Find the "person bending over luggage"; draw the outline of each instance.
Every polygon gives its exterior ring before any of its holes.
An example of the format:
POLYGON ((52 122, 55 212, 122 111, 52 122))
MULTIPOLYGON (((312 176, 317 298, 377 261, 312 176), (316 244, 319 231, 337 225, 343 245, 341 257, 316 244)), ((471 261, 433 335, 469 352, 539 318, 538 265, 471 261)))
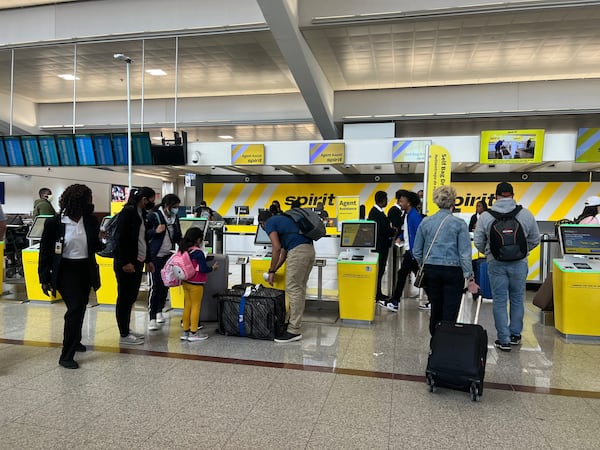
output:
POLYGON ((468 281, 471 285, 471 289, 476 291, 474 284, 471 257, 471 242, 468 229, 465 221, 452 215, 452 210, 455 204, 456 190, 448 184, 435 189, 433 193, 433 201, 439 208, 438 212, 423 219, 417 230, 412 253, 419 265, 424 264, 425 276, 425 288, 431 307, 429 329, 432 337, 435 331, 436 324, 440 321, 456 322, 464 288, 468 281))
POLYGON ((91 288, 98 290, 100 286, 99 270, 94 254, 102 249, 99 221, 93 214, 92 192, 86 185, 74 184, 65 189, 59 200, 60 213, 50 218, 45 222, 40 244, 38 272, 44 294, 48 296, 60 293, 67 308, 64 318, 63 348, 59 360, 61 366, 70 369, 77 369, 80 365, 74 360, 75 352, 86 352, 86 347, 81 343, 82 333, 82 326, 91 288))
POLYGON ((204 237, 204 231, 196 227, 191 227, 187 231, 182 239, 178 250, 180 253, 189 252, 192 263, 197 269, 195 275, 190 279, 183 281, 182 285, 184 293, 184 307, 182 319, 183 323, 183 331, 179 340, 193 342, 200 341, 208 339, 208 335, 203 333, 198 332, 198 328, 201 306, 204 290, 204 285, 207 279, 207 274, 218 269, 219 265, 216 261, 211 268, 207 265, 204 253, 201 249, 204 237))
POLYGON ((113 266, 117 282, 117 296, 115 312, 120 335, 120 344, 143 345, 144 334, 130 330, 131 310, 137 299, 145 264, 150 273, 154 272, 154 267, 151 261, 148 242, 146 234, 147 224, 147 211, 154 207, 155 191, 149 187, 144 187, 140 189, 132 189, 127 203, 119 214, 116 229, 117 242, 113 266))
POLYGON ((171 255, 176 245, 181 239, 181 230, 179 220, 177 216, 180 203, 179 197, 174 194, 168 194, 163 197, 161 202, 154 212, 148 215, 148 236, 151 259, 155 269, 151 276, 151 282, 149 296, 149 322, 148 329, 152 331, 160 329, 165 320, 162 313, 168 292, 168 288, 164 285, 160 272, 171 255))
POLYGON ((273 285, 274 275, 281 266, 286 262, 285 286, 290 305, 290 316, 287 331, 281 336, 275 338, 275 342, 282 343, 297 341, 302 339, 301 328, 303 315, 305 306, 307 282, 315 260, 315 252, 312 240, 300 234, 298 227, 292 218, 282 215, 273 215, 268 211, 262 211, 259 215, 258 221, 269 236, 272 244, 272 256, 271 263, 268 273, 268 282, 273 285))

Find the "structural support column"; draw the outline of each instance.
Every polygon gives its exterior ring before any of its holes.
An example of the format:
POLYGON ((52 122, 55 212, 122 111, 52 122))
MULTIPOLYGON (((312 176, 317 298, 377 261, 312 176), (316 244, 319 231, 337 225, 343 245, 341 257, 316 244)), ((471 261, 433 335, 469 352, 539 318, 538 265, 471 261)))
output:
POLYGON ((298 26, 297 7, 296 0, 256 0, 262 11, 266 21, 290 69, 311 114, 321 134, 324 139, 338 139, 340 134, 333 120, 334 100, 334 92, 312 52, 301 34, 298 26), (292 7, 296 8, 292 12, 292 7))

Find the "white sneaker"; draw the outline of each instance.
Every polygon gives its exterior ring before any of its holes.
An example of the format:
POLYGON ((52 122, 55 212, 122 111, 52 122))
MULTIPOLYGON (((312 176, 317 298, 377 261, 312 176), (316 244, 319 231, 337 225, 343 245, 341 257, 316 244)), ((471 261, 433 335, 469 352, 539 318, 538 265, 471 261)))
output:
POLYGON ((165 323, 165 318, 162 313, 158 312, 156 318, 156 322, 160 324, 165 323))
POLYGON ((161 328, 161 327, 157 322, 159 321, 154 319, 149 321, 148 330, 153 331, 160 330, 161 328))
POLYGON ((187 341, 189 336, 189 332, 184 331, 180 336, 180 340, 183 341, 187 341))
POLYGON ((423 303, 418 306, 419 309, 424 310, 431 310, 431 306, 429 302, 425 303, 423 303))
POLYGON ((187 339, 190 342, 202 341, 208 339, 209 336, 207 334, 201 333, 195 332, 197 333, 190 333, 187 339))
POLYGON ((145 338, 145 334, 143 333, 141 333, 135 332, 131 330, 130 329, 129 334, 134 336, 139 339, 143 340, 145 338))
POLYGON ((141 339, 131 334, 128 335, 120 338, 120 344, 136 345, 140 345, 144 343, 145 342, 141 339))

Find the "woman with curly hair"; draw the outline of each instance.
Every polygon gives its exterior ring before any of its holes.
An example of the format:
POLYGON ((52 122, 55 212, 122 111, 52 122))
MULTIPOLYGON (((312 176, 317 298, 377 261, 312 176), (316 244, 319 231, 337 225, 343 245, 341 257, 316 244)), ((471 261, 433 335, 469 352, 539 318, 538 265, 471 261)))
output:
POLYGON ((67 308, 64 318, 64 329, 63 346, 59 362, 63 368, 76 369, 80 366, 74 359, 75 352, 86 352, 86 347, 81 343, 82 333, 82 326, 91 288, 98 290, 100 286, 99 270, 94 254, 101 249, 99 221, 93 214, 92 192, 85 184, 74 184, 66 188, 59 200, 60 212, 54 216, 46 220, 40 243, 38 275, 44 294, 55 296, 58 290, 67 308))

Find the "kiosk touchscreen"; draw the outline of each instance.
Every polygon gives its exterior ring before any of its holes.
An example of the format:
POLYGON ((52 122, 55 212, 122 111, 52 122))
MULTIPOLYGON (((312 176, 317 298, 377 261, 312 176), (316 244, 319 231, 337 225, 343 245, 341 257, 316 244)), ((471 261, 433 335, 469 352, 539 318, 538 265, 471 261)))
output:
POLYGON ((188 229, 192 227, 200 228, 202 231, 206 232, 207 223, 207 219, 203 218, 182 218, 179 220, 182 234, 183 237, 188 230, 188 229))
POLYGON ((375 248, 376 240, 376 222, 368 221, 347 221, 342 223, 340 238, 340 248, 344 249, 347 257, 343 258, 343 252, 341 258, 346 259, 359 260, 364 260, 366 255, 370 254, 370 250, 375 248))
POLYGON ((272 257, 271 248, 272 244, 270 239, 263 227, 259 224, 257 227, 257 229, 254 240, 254 245, 258 247, 262 247, 266 252, 265 257, 272 257))
POLYGON ((565 261, 572 262, 577 269, 587 270, 591 269, 589 262, 600 260, 600 226, 594 225, 569 224, 559 226, 559 240, 565 261))
POLYGON ((45 223, 48 218, 53 217, 50 215, 40 215, 35 217, 31 227, 28 232, 26 237, 31 241, 38 241, 41 239, 44 228, 45 223))

